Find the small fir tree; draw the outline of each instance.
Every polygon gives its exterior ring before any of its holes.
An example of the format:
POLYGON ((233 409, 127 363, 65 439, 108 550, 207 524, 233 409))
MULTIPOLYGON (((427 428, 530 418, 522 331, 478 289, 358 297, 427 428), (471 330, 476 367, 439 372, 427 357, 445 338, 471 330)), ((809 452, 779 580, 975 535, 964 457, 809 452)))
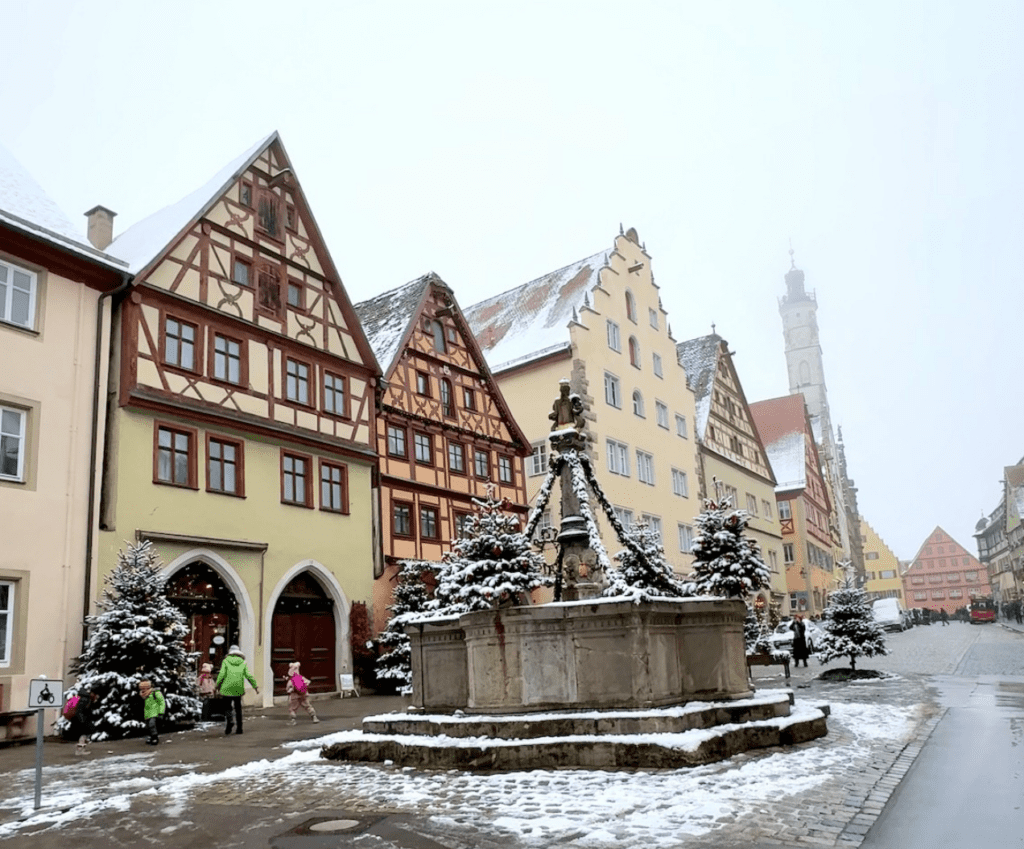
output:
POLYGON ((518 518, 504 512, 511 504, 507 499, 496 500, 490 492, 485 499, 473 499, 474 511, 465 522, 461 536, 453 542, 452 551, 446 552, 438 571, 434 598, 426 605, 429 611, 448 614, 490 609, 519 603, 534 589, 552 584, 551 578, 542 575, 541 570, 545 565, 543 558, 533 550, 524 534, 520 531, 518 518))
POLYGON ((870 657, 888 654, 882 627, 875 621, 865 590, 853 586, 852 580, 848 577, 841 588, 831 594, 823 618, 823 635, 816 645, 819 660, 824 663, 839 657, 849 657, 851 669, 855 670, 857 657, 870 657))
POLYGON ((672 598, 694 595, 692 586, 678 579, 666 560, 660 536, 650 528, 647 522, 642 521, 630 525, 625 535, 633 545, 618 552, 614 558, 619 564, 618 568, 613 568, 608 575, 609 584, 603 591, 602 596, 628 596, 638 603, 660 598, 672 598))
POLYGON ((746 650, 746 654, 769 654, 774 652, 769 638, 770 631, 766 623, 749 605, 746 610, 746 615, 744 625, 744 635, 746 650))
POLYGON ((744 598, 769 584, 770 574, 762 559, 758 544, 744 534, 750 517, 746 511, 732 509, 728 501, 716 502, 710 499, 705 501, 705 510, 696 517, 698 532, 693 542, 694 565, 692 574, 698 593, 736 598, 744 598))
MULTIPOLYGON (((166 706, 163 722, 174 725, 192 723, 200 717, 201 705, 196 689, 195 667, 196 655, 185 650, 185 639, 188 632, 183 614, 167 600, 156 554, 148 540, 118 552, 118 565, 105 580, 106 585, 97 606, 104 612, 86 619, 89 636, 82 653, 71 663, 71 671, 79 678, 68 694, 75 695, 85 687, 97 697, 92 713, 94 728, 91 738, 96 741, 125 737, 145 730, 141 700, 138 695, 138 683, 146 678, 164 695, 166 706)), ((68 721, 61 717, 56 724, 58 732, 65 731, 68 721)))
POLYGON ((412 684, 410 645, 410 640, 403 630, 412 615, 424 612, 430 596, 423 576, 430 570, 430 566, 422 561, 407 560, 400 563, 392 604, 388 607, 392 615, 385 629, 377 640, 380 652, 376 665, 376 673, 379 681, 392 684, 401 692, 408 693, 412 684))

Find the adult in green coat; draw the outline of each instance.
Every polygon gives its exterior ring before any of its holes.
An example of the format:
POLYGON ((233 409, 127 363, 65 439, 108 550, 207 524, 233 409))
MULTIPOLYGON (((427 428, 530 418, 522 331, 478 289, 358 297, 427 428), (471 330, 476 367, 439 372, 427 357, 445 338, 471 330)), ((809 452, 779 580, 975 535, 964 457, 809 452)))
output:
POLYGON ((247 679, 258 694, 258 683, 248 668, 243 653, 237 645, 232 645, 222 663, 216 681, 216 686, 222 696, 228 699, 225 735, 231 735, 234 724, 233 720, 237 720, 237 734, 243 734, 242 706, 241 701, 247 679))

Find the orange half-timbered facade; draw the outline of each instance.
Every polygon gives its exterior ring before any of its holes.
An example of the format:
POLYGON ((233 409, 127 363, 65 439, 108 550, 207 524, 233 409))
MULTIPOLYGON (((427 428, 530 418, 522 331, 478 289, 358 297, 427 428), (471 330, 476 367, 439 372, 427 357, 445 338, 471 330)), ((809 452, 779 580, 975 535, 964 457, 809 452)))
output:
POLYGON ((432 272, 400 288, 356 305, 357 313, 384 372, 384 387, 376 434, 381 474, 381 520, 385 568, 375 587, 375 626, 378 630, 386 624, 393 586, 401 560, 439 561, 472 511, 472 498, 485 496, 491 486, 496 498, 506 498, 525 523, 527 504, 522 458, 531 452, 529 443, 513 417, 448 286, 432 272))
POLYGON ((240 645, 261 683, 264 703, 283 693, 287 663, 298 659, 314 691, 337 691, 340 673, 352 671, 348 621, 352 601, 370 601, 373 583, 377 459, 375 440, 376 398, 381 373, 276 132, 231 164, 199 191, 123 233, 109 249, 132 264, 135 283, 119 308, 119 333, 109 415, 111 431, 104 472, 102 527, 108 531, 103 565, 109 569, 124 538, 153 540, 165 565, 169 595, 190 619, 192 649, 216 665, 232 643, 240 645))

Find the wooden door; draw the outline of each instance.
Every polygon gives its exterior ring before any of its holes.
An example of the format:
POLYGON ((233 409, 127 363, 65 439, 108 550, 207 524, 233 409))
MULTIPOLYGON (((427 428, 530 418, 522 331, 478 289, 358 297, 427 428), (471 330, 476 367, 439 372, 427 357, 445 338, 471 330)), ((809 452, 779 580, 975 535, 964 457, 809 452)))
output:
POLYGON ((271 669, 274 679, 274 695, 284 695, 288 665, 295 660, 301 661, 301 674, 311 681, 310 692, 332 692, 338 688, 334 679, 335 661, 335 632, 333 611, 275 612, 272 623, 271 669))

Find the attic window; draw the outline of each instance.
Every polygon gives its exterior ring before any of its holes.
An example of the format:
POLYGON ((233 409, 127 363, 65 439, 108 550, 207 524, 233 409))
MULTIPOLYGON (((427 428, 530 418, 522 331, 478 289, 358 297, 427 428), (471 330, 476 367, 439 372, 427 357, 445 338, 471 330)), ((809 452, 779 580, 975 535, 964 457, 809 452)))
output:
POLYGON ((252 188, 250 184, 242 182, 240 192, 240 201, 244 206, 251 207, 252 205, 252 188))
POLYGON ((444 328, 440 321, 433 319, 428 319, 425 323, 425 330, 432 335, 433 341, 433 347, 436 353, 447 353, 446 342, 444 328))
POLYGON ((296 212, 294 206, 288 205, 286 208, 286 228, 291 231, 296 231, 297 221, 296 212))
POLYGON ((280 238, 281 214, 280 199, 269 190, 260 190, 258 197, 257 216, 257 224, 258 228, 274 238, 280 238))

